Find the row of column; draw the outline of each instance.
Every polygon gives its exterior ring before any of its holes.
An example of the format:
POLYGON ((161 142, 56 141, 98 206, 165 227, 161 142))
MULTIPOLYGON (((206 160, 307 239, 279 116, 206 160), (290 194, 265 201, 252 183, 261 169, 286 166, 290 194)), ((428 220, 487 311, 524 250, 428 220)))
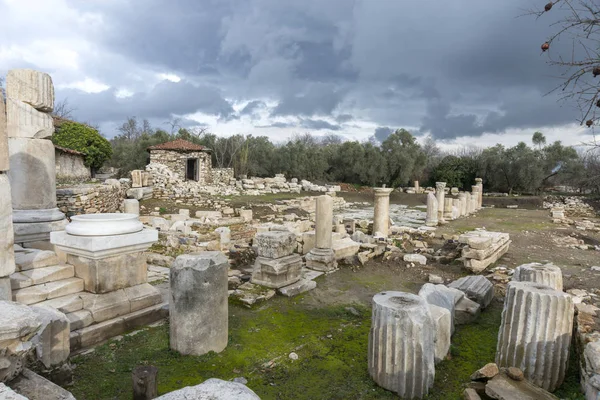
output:
POLYGON ((436 189, 435 193, 429 192, 427 199, 427 207, 426 226, 435 226, 446 223, 449 220, 453 220, 463 216, 469 215, 482 208, 482 204, 483 186, 481 178, 475 178, 476 184, 472 186, 472 192, 460 192, 456 198, 446 197, 445 189, 446 187, 446 182, 436 182, 436 189))

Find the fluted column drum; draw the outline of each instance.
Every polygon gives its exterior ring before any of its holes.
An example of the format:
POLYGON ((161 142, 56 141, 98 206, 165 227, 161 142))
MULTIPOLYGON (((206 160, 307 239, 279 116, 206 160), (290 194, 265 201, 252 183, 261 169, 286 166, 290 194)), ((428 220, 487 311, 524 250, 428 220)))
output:
POLYGON ((368 359, 368 367, 371 378, 380 386, 396 393, 403 398, 410 399, 420 399, 427 395, 428 391, 433 385, 435 372, 434 367, 435 344, 434 339, 434 323, 425 300, 416 295, 402 292, 389 291, 376 294, 373 299, 372 323, 369 336, 368 359))
POLYGON ((514 272, 513 279, 515 281, 522 281, 533 282, 548 286, 559 291, 563 291, 563 283, 562 270, 557 266, 551 263, 544 264, 538 263, 528 263, 517 267, 514 272))
POLYGON ((496 357, 496 363, 502 367, 516 367, 521 369, 528 380, 539 387, 552 392, 561 385, 564 379, 568 360, 573 325, 574 305, 570 295, 538 283, 513 281, 509 285, 507 290, 499 333, 496 357))

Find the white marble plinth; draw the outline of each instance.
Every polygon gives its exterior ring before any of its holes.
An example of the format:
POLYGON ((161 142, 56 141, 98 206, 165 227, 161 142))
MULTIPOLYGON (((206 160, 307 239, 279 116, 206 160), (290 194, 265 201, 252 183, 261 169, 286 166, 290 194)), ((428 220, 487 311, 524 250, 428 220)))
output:
POLYGON ((97 236, 78 236, 70 234, 64 231, 50 233, 50 242, 66 253, 93 259, 100 259, 117 255, 132 253, 145 250, 158 240, 158 231, 151 229, 144 229, 138 232, 119 235, 97 236))
POLYGON ((71 217, 72 222, 66 228, 66 232, 71 235, 80 236, 104 236, 128 234, 138 232, 143 229, 143 225, 139 220, 139 216, 135 214, 119 213, 106 213, 102 214, 89 214, 79 215, 71 217))
POLYGON ((61 212, 58 208, 52 208, 50 209, 43 209, 21 210, 13 210, 13 222, 18 223, 26 223, 49 222, 63 220, 65 219, 65 214, 61 212))

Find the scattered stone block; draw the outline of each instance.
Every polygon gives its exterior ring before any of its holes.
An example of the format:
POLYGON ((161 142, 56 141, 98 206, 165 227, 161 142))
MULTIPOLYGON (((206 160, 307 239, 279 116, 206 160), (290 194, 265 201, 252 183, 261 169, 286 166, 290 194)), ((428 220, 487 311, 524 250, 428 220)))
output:
POLYGON ((455 308, 457 303, 464 297, 464 293, 458 290, 447 287, 443 285, 434 285, 426 282, 421 288, 418 295, 425 300, 428 304, 432 304, 446 309, 450 312, 452 319, 451 332, 454 333, 455 315, 455 308))
POLYGON ((3 400, 29 400, 28 398, 21 395, 17 393, 3 383, 0 383, 0 399, 3 400))
POLYGON ((456 303, 455 308, 455 324, 461 325, 470 323, 474 321, 480 314, 481 306, 477 303, 471 300, 466 297, 463 297, 456 303))
POLYGON ((123 209, 124 213, 128 213, 133 214, 140 215, 140 209, 139 200, 135 199, 124 199, 123 202, 123 209))
POLYGON ((332 249, 334 252, 336 260, 340 260, 348 257, 352 257, 356 255, 360 248, 360 244, 354 241, 348 237, 343 239, 338 240, 334 240, 332 244, 332 249))
POLYGON ((170 343, 171 349, 187 355, 201 355, 211 351, 220 352, 227 346, 228 338, 228 259, 220 252, 205 252, 201 253, 182 255, 177 258, 170 271, 170 343))
POLYGON ((302 279, 292 284, 278 289, 279 294, 283 295, 287 297, 292 297, 306 292, 316 288, 317 284, 314 280, 302 279))
POLYGON ((491 379, 497 375, 500 371, 496 363, 488 363, 483 367, 478 370, 471 375, 470 379, 473 381, 486 381, 491 379))
POLYGON ((512 380, 505 375, 500 373, 487 383, 485 393, 493 399, 506 400, 558 400, 558 398, 545 390, 534 385, 526 380, 520 381, 512 380))
POLYGON ((484 309, 490 304, 494 296, 494 286, 487 278, 478 275, 476 276, 469 276, 461 278, 447 285, 452 288, 457 289, 463 292, 467 298, 476 302, 484 309))
POLYGON ((433 385, 435 370, 434 366, 435 358, 434 325, 428 306, 424 299, 413 294, 389 291, 380 293, 374 296, 373 301, 372 323, 369 335, 368 360, 369 374, 376 383, 386 389, 392 391, 405 398, 422 398, 426 396, 429 390, 433 385), (394 360, 404 360, 401 364, 394 360))
POLYGON ((271 231, 259 233, 255 236, 253 244, 257 251, 258 256, 268 258, 279 258, 291 255, 296 247, 296 236, 294 233, 287 231, 271 231))
POLYGON ((427 259, 424 255, 420 254, 405 254, 403 258, 404 262, 409 262, 416 263, 422 265, 426 265, 427 261, 427 259))
POLYGON ((302 262, 302 258, 297 254, 274 259, 258 256, 255 262, 251 281, 255 284, 277 289, 291 284, 299 280, 301 276, 302 262))
POLYGON ((478 393, 474 389, 470 388, 466 388, 463 393, 463 399, 466 400, 481 400, 481 398, 478 393))
POLYGON ((36 350, 37 358, 46 368, 50 368, 59 365, 68 359, 70 352, 70 322, 66 315, 59 311, 48 307, 32 307, 32 310, 36 313, 41 324, 40 328, 32 339, 34 345, 36 350))

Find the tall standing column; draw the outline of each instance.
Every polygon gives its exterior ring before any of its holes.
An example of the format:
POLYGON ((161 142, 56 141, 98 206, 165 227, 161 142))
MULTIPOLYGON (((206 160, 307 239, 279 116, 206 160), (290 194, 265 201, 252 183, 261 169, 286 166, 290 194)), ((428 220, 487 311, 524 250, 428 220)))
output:
POLYGON ((458 196, 458 198, 460 202, 460 216, 466 216, 467 214, 467 194, 464 192, 460 192, 458 196))
POLYGON ((374 212, 373 235, 380 234, 380 236, 387 237, 389 232, 390 217, 389 216, 389 197, 393 189, 389 188, 374 188, 374 212))
POLYGON ((444 216, 444 210, 445 192, 444 190, 446 186, 446 182, 436 182, 436 196, 438 207, 438 220, 440 224, 442 224, 446 222, 444 216))
POLYGON ((420 185, 418 180, 416 180, 415 179, 414 184, 415 193, 418 194, 420 193, 420 185))
POLYGON ((434 194, 430 192, 427 197, 427 205, 426 222, 426 226, 438 226, 438 205, 437 200, 434 194))
POLYGON ((483 208, 482 207, 483 187, 482 178, 475 178, 476 185, 479 187, 478 193, 479 197, 479 201, 478 206, 479 208, 483 208))
POLYGON ((11 286, 9 275, 15 271, 15 264, 13 243, 14 239, 12 219, 11 190, 9 179, 7 173, 9 169, 8 142, 6 126, 6 119, 4 99, 0 90, 0 233, 0 268, 0 300, 12 301, 11 286))
POLYGON ((479 185, 472 185, 472 195, 476 196, 475 197, 475 204, 474 206, 475 210, 479 210, 481 208, 480 205, 480 189, 481 189, 479 185))
POLYGON ((47 74, 32 70, 22 69, 9 71, 6 78, 8 146, 11 168, 8 174, 12 189, 13 223, 16 243, 48 240, 50 231, 63 230, 67 222, 64 215, 56 206, 55 152, 53 144, 49 139, 54 132, 53 120, 50 114, 54 106, 54 89, 51 77, 47 74))
POLYGON ((315 246, 305 257, 307 267, 315 270, 328 272, 336 269, 337 265, 334 253, 332 247, 333 202, 332 196, 327 195, 317 196, 316 203, 315 232, 315 246))

